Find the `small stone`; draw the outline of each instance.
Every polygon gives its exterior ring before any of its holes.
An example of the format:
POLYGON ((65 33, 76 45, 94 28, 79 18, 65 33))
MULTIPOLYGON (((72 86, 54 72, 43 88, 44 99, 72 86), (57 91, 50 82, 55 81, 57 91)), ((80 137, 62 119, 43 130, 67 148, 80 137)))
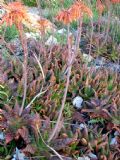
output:
POLYGON ((29 38, 34 38, 35 40, 40 37, 40 34, 39 33, 27 32, 26 34, 25 32, 27 40, 29 38))
POLYGON ((24 153, 23 153, 17 148, 16 147, 16 151, 14 155, 13 156, 12 160, 17 160, 17 159, 21 160, 25 160, 25 156, 24 153))
POLYGON ((87 156, 83 156, 85 157, 78 157, 78 160, 89 160, 91 159, 87 156))
POLYGON ((117 140, 115 136, 114 138, 111 139, 110 144, 111 145, 116 145, 117 144, 117 140))
POLYGON ((89 157, 95 160, 97 160, 98 159, 96 155, 91 152, 88 154, 89 157))
POLYGON ((0 8, 0 19, 4 16, 6 11, 2 8, 0 8))
POLYGON ((63 28, 59 30, 58 29, 57 33, 62 34, 64 34, 66 31, 67 30, 63 28))
POLYGON ((103 66, 105 63, 105 58, 103 57, 99 57, 94 60, 94 64, 98 66, 103 66))
POLYGON ((86 127, 85 124, 81 123, 79 126, 80 130, 84 129, 86 127))
POLYGON ((4 134, 3 132, 0 132, 0 140, 4 140, 5 139, 4 134))
POLYGON ((87 63, 91 62, 93 59, 94 58, 90 55, 83 53, 83 61, 87 63))
POLYGON ((81 109, 82 108, 83 98, 79 96, 78 96, 74 98, 73 101, 73 106, 78 109, 81 109))
POLYGON ((47 46, 58 44, 57 39, 51 35, 46 42, 45 45, 49 45, 47 46))
POLYGON ((119 136, 120 134, 118 131, 115 131, 114 136, 119 136))

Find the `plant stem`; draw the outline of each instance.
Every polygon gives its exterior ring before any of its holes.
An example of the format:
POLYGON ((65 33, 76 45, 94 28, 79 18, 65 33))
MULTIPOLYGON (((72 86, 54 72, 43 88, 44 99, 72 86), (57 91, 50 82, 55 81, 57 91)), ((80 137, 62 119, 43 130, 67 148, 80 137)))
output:
POLYGON ((90 44, 89 47, 90 45, 89 50, 89 58, 91 53, 92 48, 92 44, 93 34, 94 28, 93 23, 93 19, 91 19, 91 29, 92 27, 91 32, 90 40, 90 44))
POLYGON ((110 27, 111 18, 112 12, 112 6, 110 4, 109 6, 108 10, 109 8, 108 13, 108 18, 107 25, 105 38, 102 44, 101 43, 102 48, 106 43, 108 38, 110 27))
POLYGON ((24 84, 24 86, 23 84, 24 88, 23 99, 19 114, 20 117, 23 111, 26 98, 27 86, 27 68, 28 58, 28 54, 27 41, 24 33, 22 23, 19 28, 20 39, 21 41, 24 53, 24 57, 23 68, 23 76, 24 82, 23 80, 24 84))
MULTIPOLYGON (((42 84, 42 88, 41 88, 39 93, 33 97, 33 98, 30 102, 25 108, 27 108, 31 107, 32 103, 39 97, 47 91, 48 90, 42 91, 43 87, 43 86, 42 84)), ((34 56, 39 66, 42 73, 43 79, 43 84, 45 81, 45 76, 42 66, 35 53, 33 53, 34 56)))
POLYGON ((33 54, 39 66, 42 73, 43 79, 44 80, 45 80, 45 76, 42 66, 35 53, 33 54))
POLYGON ((61 160, 63 160, 62 156, 56 151, 53 149, 55 148, 53 148, 46 143, 43 138, 40 132, 39 128, 37 128, 39 135, 40 136, 42 141, 47 147, 48 148, 52 151, 53 151, 54 154, 61 160))
POLYGON ((41 7, 40 0, 36 0, 37 5, 38 7, 40 19, 42 16, 42 11, 41 7))
POLYGON ((62 117, 62 115, 64 108, 66 100, 68 88, 69 86, 71 73, 72 67, 72 65, 76 56, 77 56, 79 45, 81 39, 82 27, 83 18, 81 18, 80 20, 79 18, 78 33, 76 40, 76 43, 74 53, 74 55, 72 55, 71 48, 70 48, 69 33, 69 26, 67 27, 68 29, 67 35, 68 39, 68 63, 67 78, 66 87, 64 92, 63 101, 62 99, 62 104, 58 118, 55 126, 52 133, 49 138, 48 141, 49 142, 52 140, 56 133, 59 126, 59 123, 62 117))
POLYGON ((83 18, 81 18, 83 17, 79 18, 78 23, 77 36, 75 46, 75 57, 77 54, 78 50, 81 38, 82 32, 82 26, 83 18))
POLYGON ((70 63, 72 58, 71 55, 71 50, 69 38, 69 33, 70 33, 69 29, 69 25, 68 23, 67 30, 67 38, 68 52, 68 69, 67 78, 66 87, 64 92, 63 101, 62 99, 62 104, 59 114, 57 121, 52 133, 49 138, 48 141, 49 142, 52 140, 56 133, 58 129, 60 121, 61 121, 62 115, 64 108, 66 100, 68 88, 69 87, 70 79, 71 71, 72 67, 72 63, 70 63))
POLYGON ((70 65, 68 69, 67 80, 66 87, 64 92, 63 101, 62 99, 62 104, 58 118, 54 129, 53 130, 53 131, 48 140, 49 143, 53 138, 56 133, 59 126, 59 123, 61 119, 62 115, 66 100, 68 88, 69 86, 70 78, 72 65, 70 65))

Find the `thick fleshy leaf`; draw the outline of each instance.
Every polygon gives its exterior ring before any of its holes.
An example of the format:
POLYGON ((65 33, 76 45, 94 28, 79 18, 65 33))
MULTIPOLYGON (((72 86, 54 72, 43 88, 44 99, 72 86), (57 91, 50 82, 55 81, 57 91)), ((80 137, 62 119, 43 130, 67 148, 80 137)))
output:
POLYGON ((29 144, 22 150, 23 153, 27 153, 34 154, 36 150, 37 149, 33 146, 29 144))
POLYGON ((14 138, 14 135, 12 133, 8 132, 9 133, 5 133, 5 138, 6 144, 10 143, 14 138))

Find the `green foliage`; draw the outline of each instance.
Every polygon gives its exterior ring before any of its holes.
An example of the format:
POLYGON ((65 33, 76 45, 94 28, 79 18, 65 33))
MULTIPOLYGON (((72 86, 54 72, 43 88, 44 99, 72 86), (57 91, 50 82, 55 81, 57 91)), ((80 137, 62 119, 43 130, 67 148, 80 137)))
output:
POLYGON ((69 119, 70 117, 71 119, 73 111, 72 108, 73 108, 72 105, 71 105, 68 103, 65 104, 64 112, 64 116, 69 119))
MULTIPOLYGON (((65 150, 60 149, 60 153, 65 155, 72 156, 82 155, 86 154, 86 150, 90 150, 92 148, 91 152, 97 152, 98 160, 102 154, 109 156, 109 148, 107 152, 105 147, 108 147, 108 143, 102 143, 102 137, 101 130, 102 130, 101 126, 108 127, 107 117, 109 118, 109 122, 115 125, 115 128, 110 128, 106 135, 116 129, 120 124, 119 111, 118 113, 120 103, 119 99, 120 79, 116 79, 115 75, 103 70, 105 69, 94 71, 94 69, 89 69, 83 65, 82 66, 79 54, 76 58, 72 68, 72 74, 70 77, 70 83, 67 95, 67 101, 65 104, 63 112, 63 117, 65 121, 64 126, 58 134, 53 141, 54 144, 56 139, 63 141, 58 141, 61 145, 65 146, 65 150), (80 111, 76 111, 76 115, 72 117, 74 109, 71 103, 73 97, 78 95, 84 98, 83 108, 80 111), (71 120, 75 121, 75 125, 80 122, 84 123, 87 126, 81 130, 75 135, 73 135, 71 127, 71 120), (68 147, 66 142, 64 141, 69 140, 69 137, 73 138, 73 137, 77 138, 77 143, 73 143, 68 147), (87 143, 84 151, 84 147, 80 144, 81 138, 85 139, 87 143), (96 126, 91 129, 89 126, 96 126), (74 155, 77 150, 78 153, 74 155), (99 149, 99 144, 101 145, 99 149)), ((32 144, 36 144, 37 151, 35 156, 43 160, 49 157, 53 154, 46 145, 43 140, 43 138, 48 145, 47 141, 54 126, 59 113, 66 83, 66 75, 64 72, 67 66, 64 57, 67 56, 66 42, 67 42, 66 33, 62 35, 58 33, 54 34, 60 44, 52 47, 46 46, 39 42, 32 42, 32 49, 37 53, 39 53, 40 62, 45 73, 45 77, 44 85, 40 70, 36 66, 32 54, 29 55, 28 62, 28 85, 27 90, 28 92, 26 96, 26 106, 30 101, 39 91, 43 84, 43 90, 46 90, 45 94, 38 98, 34 104, 33 103, 31 112, 25 109, 20 117, 19 113, 20 107, 16 105, 13 109, 9 106, 6 105, 7 109, 2 108, 4 123, 0 124, 2 127, 7 126, 4 133, 7 134, 11 133, 8 138, 13 138, 7 147, 7 148, 0 145, 0 152, 3 156, 8 154, 12 154, 15 147, 16 137, 23 139, 26 145, 32 144), (48 124, 44 124, 45 118, 48 118, 48 124), (51 53, 51 57, 46 56, 51 53), (34 115, 33 111, 38 112, 34 115), (38 113, 40 113, 40 118, 38 113)), ((22 72, 18 62, 14 64, 5 52, 5 57, 10 63, 5 70, 9 84, 13 79, 13 90, 16 86, 15 96, 14 99, 19 99, 19 104, 21 104, 23 96, 22 72)), ((55 17, 59 10, 64 7, 68 8, 74 0, 64 0, 64 4, 59 0, 48 0, 50 1, 40 0, 41 6, 44 12, 48 11, 45 16, 51 20, 55 17)), ((116 61, 118 57, 116 50, 116 43, 115 45, 111 43, 95 50, 101 55, 108 54, 109 51, 109 59, 116 61)), ((15 38, 18 34, 14 24, 11 28, 7 27, 5 34, 5 39, 7 42, 15 38)), ((0 85, 0 100, 4 103, 8 100, 9 94, 4 86, 5 85, 0 85)), ((93 13, 94 15, 93 20, 97 20, 98 16, 95 6, 95 0, 88 6, 93 8, 93 13)), ((36 0, 23 0, 27 6, 36 6, 36 0)), ((84 31, 88 30, 89 25, 83 25, 82 39, 84 36, 84 31)), ((70 27, 70 29, 77 29, 77 22, 73 22, 70 27)), ((84 23, 88 24, 89 22, 87 17, 84 18, 84 23)), ((118 34, 114 34, 114 41, 120 36, 116 37, 116 36, 118 34)), ((46 33, 46 40, 49 36, 46 33)), ((119 32, 117 27, 115 32, 119 32)), ((91 29, 87 32, 91 33, 91 29)), ((84 44, 83 44, 86 48, 88 47, 84 44)), ((59 22, 57 26, 60 26, 59 22)), ((96 35, 97 30, 95 30, 96 35)), ((90 35, 89 33, 86 37, 90 35)), ((59 150, 57 150, 58 154, 59 150)))
POLYGON ((81 93, 84 98, 89 99, 94 96, 94 92, 93 88, 90 87, 92 86, 88 86, 84 87, 81 91, 81 93))
POLYGON ((62 35, 58 33, 56 35, 55 33, 55 38, 57 38, 58 43, 62 44, 60 45, 66 44, 67 39, 65 34, 62 35))
POLYGON ((98 118, 92 119, 89 121, 87 122, 90 124, 94 124, 99 123, 104 124, 105 120, 105 119, 101 117, 102 118, 98 118))
MULTIPOLYGON (((4 145, 0 145, 0 156, 2 155, 3 156, 7 157, 9 154, 11 158, 11 155, 12 155, 13 151, 16 146, 15 142, 13 141, 10 144, 6 145, 4 144, 4 145)), ((0 157, 0 158, 2 158, 0 157)), ((1 160, 1 159, 0 159, 1 160)), ((5 160, 5 159, 4 160, 5 160)))
POLYGON ((15 26, 16 25, 12 25, 12 27, 7 27, 6 29, 5 36, 4 36, 6 41, 8 42, 9 41, 17 37, 18 36, 18 32, 15 26))
POLYGON ((64 0, 64 1, 62 4, 60 0, 51 0, 47 1, 41 0, 41 7, 43 8, 47 8, 51 7, 53 9, 59 9, 63 7, 64 5, 64 8, 68 8, 73 2, 73 0, 64 0))
POLYGON ((7 89, 4 85, 0 85, 0 105, 3 104, 8 101, 9 94, 7 89))
POLYGON ((36 6, 37 5, 36 0, 23 0, 24 4, 30 7, 36 6))

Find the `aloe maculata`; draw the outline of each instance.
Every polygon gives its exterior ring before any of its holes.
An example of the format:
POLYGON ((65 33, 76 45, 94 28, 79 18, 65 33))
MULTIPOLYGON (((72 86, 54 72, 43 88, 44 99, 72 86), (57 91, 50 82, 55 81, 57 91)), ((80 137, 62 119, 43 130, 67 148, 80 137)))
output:
POLYGON ((8 144, 12 141, 14 140, 15 142, 19 141, 20 138, 24 143, 25 144, 22 149, 23 149, 24 152, 33 153, 34 153, 35 149, 35 148, 31 146, 31 141, 30 137, 32 136, 36 138, 38 138, 38 130, 41 126, 41 122, 40 117, 38 113, 32 114, 30 113, 30 109, 24 109, 20 117, 19 114, 20 108, 18 104, 17 103, 14 107, 14 108, 9 107, 11 106, 6 105, 5 104, 4 109, 0 109, 0 113, 2 117, 0 125, 0 130, 3 130, 4 128, 5 138, 6 144, 8 144))

